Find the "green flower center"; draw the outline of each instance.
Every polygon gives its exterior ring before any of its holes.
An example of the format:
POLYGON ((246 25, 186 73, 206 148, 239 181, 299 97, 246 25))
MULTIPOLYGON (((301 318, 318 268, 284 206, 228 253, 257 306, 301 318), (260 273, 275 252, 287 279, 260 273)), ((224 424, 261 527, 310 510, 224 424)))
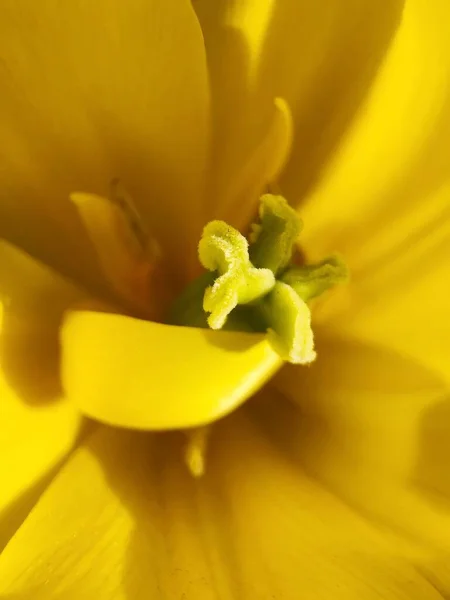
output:
POLYGON ((269 341, 276 352, 286 361, 297 364, 307 364, 314 360, 315 356, 310 310, 307 302, 347 278, 347 268, 340 258, 333 256, 316 264, 299 266, 293 263, 297 241, 303 225, 297 213, 293 210, 282 196, 267 194, 260 197, 259 222, 253 224, 249 241, 239 232, 223 221, 212 221, 204 228, 198 249, 200 261, 207 271, 188 286, 176 300, 169 311, 169 322, 178 325, 258 332, 267 332, 269 341))

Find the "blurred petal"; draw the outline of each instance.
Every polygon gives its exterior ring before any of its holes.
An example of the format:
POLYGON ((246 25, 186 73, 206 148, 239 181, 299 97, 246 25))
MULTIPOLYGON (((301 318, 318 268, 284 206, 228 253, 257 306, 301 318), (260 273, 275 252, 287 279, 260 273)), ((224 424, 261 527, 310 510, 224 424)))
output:
POLYGON ((207 474, 200 480, 192 479, 179 459, 175 435, 156 436, 101 429, 66 465, 0 558, 0 591, 20 600, 32 597, 36 600, 76 599, 119 600, 164 597, 169 599, 202 600, 253 598, 297 600, 301 589, 306 597, 352 600, 413 600, 438 600, 441 595, 398 554, 397 548, 383 540, 381 534, 325 491, 310 481, 244 418, 234 416, 218 425, 207 474))
POLYGON ((326 319, 343 334, 384 345, 434 370, 449 381, 450 347, 448 341, 450 337, 447 300, 450 271, 450 101, 450 41, 447 24, 450 18, 450 4, 444 0, 407 0, 402 22, 388 56, 379 73, 370 95, 339 151, 324 173, 323 181, 302 207, 301 212, 306 224, 303 240, 304 247, 312 258, 337 250, 344 256, 353 278, 346 297, 348 313, 344 314, 329 314, 326 319))
POLYGON ((450 276, 450 183, 429 196, 424 195, 418 205, 409 209, 405 206, 405 214, 390 221, 386 213, 386 228, 374 229, 371 237, 358 253, 345 252, 344 243, 335 245, 350 264, 351 280, 349 284, 316 306, 315 321, 322 322, 340 335, 360 340, 364 343, 376 344, 392 350, 433 371, 450 387, 450 326, 448 297, 450 276), (365 258, 365 266, 351 268, 352 261, 362 264, 365 258))
POLYGON ((3 243, 0 246, 0 364, 0 471, 2 475, 0 499, 0 548, 4 545, 20 523, 59 464, 70 451, 76 440, 80 423, 80 415, 76 407, 63 399, 58 376, 58 322, 64 304, 77 292, 61 279, 19 251, 3 243))
POLYGON ((439 558, 433 557, 423 561, 420 567, 420 571, 435 588, 437 590, 441 593, 442 598, 447 598, 450 593, 450 568, 447 554, 443 557, 439 558))
POLYGON ((141 429, 157 430, 196 426, 211 422, 232 411, 258 389, 281 366, 281 359, 271 348, 264 335, 209 330, 165 325, 112 314, 91 312, 74 312, 68 316, 62 332, 63 348, 63 382, 68 395, 86 415, 112 425, 141 429))
MULTIPOLYGON (((448 471, 450 456, 448 408, 440 408, 448 393, 439 378, 419 365, 391 352, 340 339, 324 339, 319 336, 317 342, 318 360, 307 369, 285 367, 273 382, 280 392, 295 403, 295 407, 276 397, 262 418, 266 426, 290 452, 294 451, 309 473, 318 478, 352 505, 400 531, 408 537, 450 549, 450 477, 448 471)), ((264 408, 261 402, 254 411, 264 408)))
POLYGON ((202 35, 189 0, 146 1, 134 0, 125 4, 119 0, 91 4, 78 1, 64 3, 54 0, 38 3, 21 0, 6 0, 0 8, 0 102, 1 174, 0 218, 2 234, 48 262, 84 277, 94 278, 92 253, 68 199, 69 192, 82 190, 105 195, 112 177, 120 177, 132 193, 144 216, 162 242, 166 241, 173 252, 191 243, 195 252, 192 228, 198 230, 207 138, 208 106, 207 78, 202 35))
POLYGON ((290 0, 195 0, 193 4, 203 28, 213 98, 214 150, 211 171, 209 196, 212 202, 222 197, 260 143, 271 119, 274 97, 284 97, 294 116, 295 140, 289 168, 281 190, 293 202, 314 182, 358 109, 387 50, 400 18, 403 1, 396 0, 380 5, 376 0, 362 3, 358 0, 323 0, 319 2, 294 2, 290 0))

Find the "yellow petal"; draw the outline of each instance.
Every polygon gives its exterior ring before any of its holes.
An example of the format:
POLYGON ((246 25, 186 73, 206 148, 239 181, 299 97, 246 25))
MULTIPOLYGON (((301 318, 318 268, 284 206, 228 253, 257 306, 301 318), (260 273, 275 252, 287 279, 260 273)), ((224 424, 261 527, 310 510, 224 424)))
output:
MULTIPOLYGON (((209 196, 215 198, 215 202, 207 207, 209 214, 216 214, 228 223, 232 223, 237 229, 245 231, 257 212, 257 207, 261 194, 267 190, 267 185, 276 181, 279 174, 284 166, 290 151, 292 139, 292 118, 289 106, 282 98, 275 98, 273 107, 273 111, 263 135, 247 159, 226 185, 222 186, 220 190, 208 192, 209 196)), ((217 185, 217 179, 211 179, 211 186, 217 185)), ((211 170, 211 177, 215 176, 215 170, 211 170)))
POLYGON ((134 598, 182 597, 183 590, 197 600, 214 598, 214 582, 209 571, 206 551, 199 536, 195 494, 196 483, 181 460, 181 456, 167 442, 166 437, 101 428, 87 445, 78 451, 50 488, 0 560, 0 593, 17 594, 17 598, 41 600, 68 599, 128 600, 134 598), (29 560, 31 569, 26 573, 22 570, 29 560))
POLYGON ((389 45, 400 20, 403 4, 401 0, 390 1, 381 11, 376 0, 361 4, 352 0, 325 0, 321 2, 294 2, 290 0, 219 0, 213 3, 208 0, 196 0, 194 4, 204 33, 213 100, 214 156, 211 167, 216 192, 210 195, 215 198, 237 176, 262 137, 271 119, 273 98, 279 96, 285 99, 293 114, 295 126, 295 136, 288 177, 283 182, 282 190, 288 199, 293 201, 315 181, 349 123, 356 113, 389 45))
MULTIPOLYGON (((306 224, 302 243, 313 259, 334 250, 343 255, 352 275, 352 281, 346 293, 347 314, 330 314, 327 320, 343 334, 385 345, 433 369, 449 382, 448 310, 446 297, 448 293, 450 238, 450 95, 448 84, 450 73, 450 42, 447 25, 450 18, 450 5, 445 1, 407 0, 400 27, 364 105, 347 134, 334 158, 324 170, 322 182, 300 208, 306 224)), ((293 171, 285 176, 293 182, 295 175, 293 171)))
MULTIPOLYGON (((331 161, 323 166, 321 181, 302 208, 309 230, 308 241, 316 239, 319 233, 344 241, 348 248, 359 249, 374 230, 383 227, 383 233, 392 227, 392 219, 414 209, 419 210, 424 198, 448 179, 450 115, 450 92, 447 84, 450 71, 450 42, 447 25, 450 14, 450 5, 444 0, 406 0, 401 22, 364 102, 341 142, 331 161)), ((295 190, 295 169, 297 165, 292 164, 292 172, 286 174, 286 189, 300 200, 300 193, 295 190)), ((324 235, 315 244, 324 244, 324 235)))
POLYGON ((191 243, 194 256, 196 236, 201 227, 199 212, 202 199, 208 120, 208 94, 203 42, 198 22, 188 0, 147 1, 132 0, 125 5, 119 0, 96 2, 94 6, 79 2, 63 3, 53 0, 43 4, 20 0, 1 4, 0 12, 0 113, 1 161, 0 232, 47 261, 82 276, 94 278, 92 255, 88 250, 89 245, 68 199, 70 191, 82 190, 105 195, 112 177, 120 177, 132 194, 143 217, 151 223, 158 237, 167 242, 169 252, 185 258, 181 250, 191 243))
POLYGON ((40 494, 42 487, 74 446, 79 429, 80 415, 75 406, 60 398, 57 402, 43 405, 26 403, 8 380, 4 372, 0 371, 0 407, 1 416, 0 439, 0 469, 2 476, 0 499, 0 548, 4 545, 23 519, 33 502, 40 494))
POLYGON ((0 496, 0 548, 4 544, 23 519, 42 487, 74 445, 80 422, 80 415, 76 407, 63 399, 59 375, 58 327, 63 308, 81 294, 73 287, 50 271, 18 250, 2 242, 0 248, 0 468, 1 475, 0 496))
POLYGON ((162 266, 158 263, 161 257, 159 247, 155 241, 141 225, 140 217, 126 196, 119 205, 116 198, 107 199, 97 195, 85 193, 72 193, 70 199, 75 204, 96 252, 101 267, 106 280, 108 280, 120 300, 134 311, 133 313, 148 319, 157 320, 164 308, 161 301, 165 300, 161 276, 157 281, 155 275, 163 272, 162 266))
POLYGON ((133 428, 155 430, 196 426, 211 422, 235 409, 262 385, 281 365, 281 360, 271 348, 263 335, 216 331, 165 325, 112 314, 89 312, 75 312, 68 316, 62 332, 63 350, 63 380, 67 394, 86 415, 109 424, 133 428))
POLYGON ((408 209, 405 202, 405 213, 391 222, 387 211, 385 228, 374 228, 372 235, 368 233, 359 253, 345 248, 347 243, 343 241, 335 245, 350 265, 351 281, 344 289, 317 306, 315 313, 316 322, 322 322, 339 334, 360 340, 364 343, 378 344, 390 349, 435 372, 450 386, 450 344, 450 321, 448 317, 448 299, 450 271, 450 181, 447 186, 438 189, 435 193, 423 196, 417 204, 408 209))
POLYGON ((304 239, 305 247, 314 255, 333 248, 343 254, 353 276, 347 300, 350 317, 329 315, 329 322, 343 333, 389 347, 433 369, 449 382, 448 311, 447 305, 450 241, 450 152, 450 95, 447 84, 450 73, 450 44, 445 25, 450 17, 448 3, 436 1, 430 4, 419 0, 410 0, 406 5, 403 21, 389 54, 364 108, 326 174, 323 182, 301 210, 308 225, 304 239))
POLYGON ((48 268, 16 248, 0 240, 0 304, 2 311, 2 327, 0 342, 3 349, 0 353, 1 364, 7 378, 26 400, 33 402, 50 401, 61 394, 61 386, 59 376, 59 328, 64 311, 71 305, 79 303, 86 294, 48 268))
POLYGON ((443 599, 450 592, 450 573, 448 556, 444 556, 439 558, 433 557, 422 563, 420 570, 428 580, 441 594, 443 599))
POLYGON ((77 600, 128 600, 132 598, 158 598, 194 600, 273 598, 298 600, 300 591, 306 597, 339 600, 439 600, 439 594, 376 530, 325 491, 309 480, 246 420, 234 416, 218 425, 211 453, 210 469, 200 481, 192 478, 179 458, 180 441, 172 434, 162 436, 101 429, 70 460, 0 557, 0 593, 9 594, 17 600, 77 600))
MULTIPOLYGON (((279 442, 293 451, 309 473, 315 476, 353 506, 417 541, 450 549, 450 479, 448 468, 450 458, 448 393, 440 380, 433 373, 393 352, 340 339, 325 339, 317 336, 318 360, 307 369, 285 367, 274 382, 279 391, 298 406, 293 406, 278 395, 261 418, 279 442)), ((261 404, 254 409, 263 409, 261 404)))

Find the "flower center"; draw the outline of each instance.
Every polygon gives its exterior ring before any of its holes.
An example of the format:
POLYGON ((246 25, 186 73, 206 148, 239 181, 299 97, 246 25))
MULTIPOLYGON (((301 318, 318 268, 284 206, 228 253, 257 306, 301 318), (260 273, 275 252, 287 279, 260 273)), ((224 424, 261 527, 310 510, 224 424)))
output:
POLYGON ((71 194, 70 198, 76 207, 94 247, 104 275, 125 312, 150 320, 161 320, 164 308, 170 295, 166 279, 158 268, 162 255, 159 245, 149 233, 130 196, 118 180, 112 181, 109 198, 88 193, 78 192, 71 194))
POLYGON ((109 198, 83 193, 75 193, 71 195, 93 243, 105 275, 120 298, 137 316, 153 320, 161 320, 176 325, 255 332, 266 332, 273 349, 286 361, 297 364, 307 364, 314 360, 315 356, 310 310, 307 303, 347 277, 347 268, 339 257, 333 256, 313 265, 298 265, 295 261, 298 239, 302 226, 299 216, 281 195, 265 194, 260 199, 258 221, 251 226, 249 241, 238 231, 223 221, 212 221, 205 226, 198 248, 199 258, 206 271, 186 287, 166 311, 169 296, 164 278, 158 277, 161 252, 158 245, 147 231, 130 197, 118 181, 113 181, 109 198))
POLYGON ((220 329, 266 332, 273 348, 284 360, 296 364, 307 364, 314 360, 315 356, 310 312, 307 302, 346 278, 347 270, 342 260, 335 256, 313 265, 301 266, 294 263, 295 250, 302 224, 299 217, 282 196, 267 194, 260 198, 259 221, 251 226, 250 242, 243 235, 223 221, 211 221, 204 229, 198 248, 200 262, 208 270, 186 288, 173 304, 169 312, 169 323, 220 329))
MULTIPOLYGON (((283 360, 296 364, 308 364, 316 358, 308 302, 331 287, 347 278, 347 268, 340 258, 333 256, 315 264, 307 265, 297 264, 297 245, 302 223, 298 215, 281 195, 265 194, 260 199, 258 221, 252 225, 248 241, 239 231, 222 221, 212 221, 205 226, 198 247, 199 260, 206 271, 189 284, 162 315, 157 310, 169 303, 163 279, 156 278, 161 257, 159 248, 145 228, 128 194, 115 181, 109 199, 90 194, 78 193, 71 196, 83 220, 95 247, 104 273, 123 302, 137 316, 153 320, 162 320, 172 325, 266 333, 272 347, 283 360)), ((187 431, 187 446, 185 452, 185 461, 193 476, 200 476, 204 470, 205 454, 209 431, 206 426, 187 431)))

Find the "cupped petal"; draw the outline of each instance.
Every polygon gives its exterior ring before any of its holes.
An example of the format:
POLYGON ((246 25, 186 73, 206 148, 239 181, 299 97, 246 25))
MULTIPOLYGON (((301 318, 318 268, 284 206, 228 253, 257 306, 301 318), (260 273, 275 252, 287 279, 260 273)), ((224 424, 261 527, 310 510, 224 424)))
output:
POLYGON ((225 192, 230 191, 230 182, 241 177, 242 167, 259 144, 272 118, 273 98, 280 96, 286 100, 294 117, 294 143, 288 175, 283 181, 283 191, 288 199, 294 202, 299 194, 309 188, 319 175, 324 163, 333 152, 348 124, 356 113, 385 54, 400 19, 403 1, 397 0, 384 4, 382 9, 376 0, 363 3, 353 0, 326 0, 316 3, 286 0, 220 0, 212 3, 207 0, 196 0, 193 4, 199 18, 204 35, 211 85, 213 117, 213 158, 210 167, 210 196, 212 205, 227 201, 225 192))
POLYGON ((191 229, 200 230, 199 211, 203 189, 209 113, 208 87, 202 34, 189 0, 150 1, 134 0, 125 4, 119 0, 89 4, 82 2, 61 3, 56 0, 40 3, 19 0, 3 2, 0 11, 0 123, 1 157, 0 232, 47 262, 82 277, 97 278, 88 241, 67 198, 72 191, 86 191, 106 195, 111 178, 121 178, 157 236, 167 243, 167 252, 182 258, 187 255, 179 250, 190 246, 195 254, 195 239, 191 229))
POLYGON ((272 382, 280 393, 266 405, 255 403, 255 415, 259 415, 266 428, 289 453, 302 463, 306 470, 352 506, 420 544, 425 544, 429 547, 450 549, 450 479, 447 466, 450 458, 449 432, 450 428, 448 392, 439 377, 432 371, 391 351, 340 338, 324 338, 319 335, 315 340, 319 359, 307 369, 285 367, 272 382))
POLYGON ((156 430, 190 427, 211 422, 234 410, 262 385, 281 366, 281 359, 271 348, 264 335, 217 331, 165 325, 113 314, 79 311, 68 315, 62 331, 63 356, 62 375, 66 392, 85 414, 108 424, 139 429, 156 430))
POLYGON ((450 5, 444 1, 407 0, 404 15, 391 49, 378 74, 369 96, 332 161, 325 167, 321 183, 299 208, 306 225, 302 240, 306 253, 315 258, 336 250, 346 259, 351 275, 351 285, 335 297, 342 296, 342 315, 337 309, 339 303, 330 302, 326 322, 341 334, 357 337, 364 342, 382 344, 436 371, 449 382, 450 348, 449 344, 448 293, 450 242, 450 41, 447 24, 450 18, 450 5))
POLYGON ((68 462, 0 557, 0 593, 19 600, 32 597, 37 600, 78 599, 119 600, 161 597, 169 599, 204 600, 249 598, 298 600, 300 590, 305 597, 353 600, 382 598, 386 600, 438 600, 442 597, 401 555, 400 548, 382 538, 382 534, 308 478, 264 437, 259 429, 244 417, 234 415, 217 426, 209 455, 209 469, 200 481, 191 477, 179 459, 180 445, 174 434, 141 434, 101 428, 68 462))

